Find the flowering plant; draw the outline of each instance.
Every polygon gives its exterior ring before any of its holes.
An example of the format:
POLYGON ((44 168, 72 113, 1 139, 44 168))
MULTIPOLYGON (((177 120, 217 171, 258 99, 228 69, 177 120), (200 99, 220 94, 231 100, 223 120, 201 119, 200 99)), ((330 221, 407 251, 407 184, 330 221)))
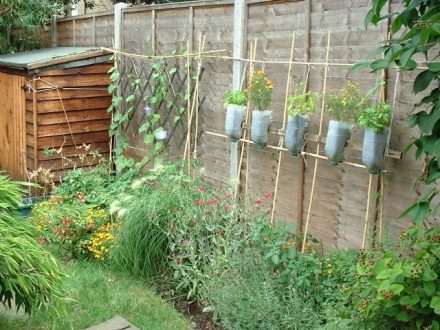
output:
POLYGON ((250 100, 251 100, 258 110, 264 111, 270 105, 272 98, 272 94, 273 88, 272 81, 268 78, 263 70, 260 70, 255 72, 252 76, 248 86, 248 91, 250 100))
POLYGON ((366 102, 366 99, 360 96, 359 87, 347 79, 346 86, 342 89, 341 89, 340 93, 335 95, 325 95, 325 102, 326 106, 330 113, 333 118, 339 121, 344 121, 351 122, 356 120, 356 115, 362 107, 366 102))
POLYGON ((50 243, 58 246, 64 256, 69 258, 82 256, 87 257, 98 257, 94 250, 90 250, 89 247, 95 234, 95 230, 100 228, 109 222, 110 218, 108 212, 98 207, 84 203, 87 197, 82 194, 78 194, 77 200, 65 200, 60 196, 53 196, 50 200, 37 204, 34 208, 29 221, 32 222, 40 233, 39 243, 43 244, 50 243))
POLYGON ((178 291, 187 293, 188 298, 196 296, 199 290, 212 275, 219 274, 225 270, 228 264, 228 259, 232 254, 238 241, 246 235, 251 222, 245 220, 257 217, 263 218, 271 201, 272 194, 266 193, 259 198, 242 201, 238 205, 233 196, 219 185, 210 185, 204 183, 192 187, 193 204, 183 208, 173 208, 170 212, 172 216, 168 227, 170 262, 171 267, 174 271, 175 286, 178 291))

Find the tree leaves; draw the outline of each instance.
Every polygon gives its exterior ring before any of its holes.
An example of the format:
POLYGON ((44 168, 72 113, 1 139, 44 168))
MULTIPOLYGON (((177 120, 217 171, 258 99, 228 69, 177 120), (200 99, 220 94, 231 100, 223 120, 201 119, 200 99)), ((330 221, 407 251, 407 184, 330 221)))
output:
POLYGON ((430 71, 429 70, 425 70, 419 74, 418 75, 414 81, 413 90, 416 94, 426 89, 434 78, 434 74, 430 71))

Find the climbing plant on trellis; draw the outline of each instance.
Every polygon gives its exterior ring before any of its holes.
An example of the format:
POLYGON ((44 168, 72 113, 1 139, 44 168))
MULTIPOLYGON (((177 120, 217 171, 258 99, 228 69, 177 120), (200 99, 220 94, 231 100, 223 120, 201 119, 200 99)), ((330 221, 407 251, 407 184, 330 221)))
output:
MULTIPOLYGON (((180 150, 186 140, 192 118, 188 116, 189 106, 189 101, 197 95, 198 101, 196 110, 191 112, 191 116, 195 117, 200 112, 205 101, 204 97, 199 98, 198 93, 194 93, 197 80, 201 79, 204 70, 199 70, 198 74, 192 75, 192 61, 183 61, 178 57, 152 59, 144 57, 134 57, 127 54, 114 54, 115 66, 110 70, 112 82, 109 87, 109 92, 113 94, 112 103, 108 111, 113 113, 110 135, 117 138, 113 151, 114 160, 118 170, 122 171, 128 168, 135 168, 139 170, 151 161, 164 154, 166 150, 172 148, 176 151, 180 150), (139 162, 126 154, 129 148, 141 150, 144 155, 139 162), (143 142, 142 147, 129 145, 129 134, 133 137, 141 135, 143 142)), ((200 135, 201 131, 196 132, 200 135)))

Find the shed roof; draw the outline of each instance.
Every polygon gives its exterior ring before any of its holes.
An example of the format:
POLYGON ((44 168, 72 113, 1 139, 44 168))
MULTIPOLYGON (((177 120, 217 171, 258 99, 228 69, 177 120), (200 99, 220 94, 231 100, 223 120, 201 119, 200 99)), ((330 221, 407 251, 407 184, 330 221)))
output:
POLYGON ((88 47, 58 47, 54 48, 50 48, 21 52, 12 54, 0 55, 0 67, 29 71, 38 70, 39 68, 52 67, 56 65, 60 65, 71 62, 80 61, 82 62, 77 66, 88 65, 87 60, 91 60, 89 64, 97 63, 91 59, 99 57, 106 56, 99 62, 108 61, 109 57, 109 53, 98 48, 88 47))

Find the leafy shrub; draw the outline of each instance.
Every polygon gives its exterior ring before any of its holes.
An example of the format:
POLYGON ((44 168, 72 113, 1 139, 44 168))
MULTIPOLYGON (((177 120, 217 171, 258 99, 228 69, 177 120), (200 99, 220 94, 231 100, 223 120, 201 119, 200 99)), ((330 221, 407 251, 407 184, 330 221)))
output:
POLYGON ((384 102, 376 102, 361 110, 357 116, 358 125, 365 128, 371 128, 377 133, 381 132, 384 128, 389 127, 391 118, 391 107, 388 103, 384 102))
POLYGON ((76 200, 79 194, 85 196, 85 203, 94 205, 105 208, 109 206, 112 201, 119 195, 129 191, 132 180, 135 178, 136 174, 134 171, 127 171, 117 176, 112 175, 110 165, 105 162, 86 172, 83 168, 73 170, 67 173, 63 180, 63 183, 55 188, 52 193, 61 196, 65 199, 76 200))
POLYGON ((347 81, 345 87, 341 90, 339 94, 331 95, 325 95, 325 104, 330 113, 333 118, 339 121, 356 121, 356 116, 365 102, 365 98, 361 97, 359 92, 359 88, 354 84, 350 81, 347 81))
POLYGON ((251 100, 258 110, 266 110, 270 104, 272 100, 272 94, 273 88, 272 81, 268 78, 263 70, 260 70, 255 72, 252 76, 248 86, 248 91, 250 100, 251 100))
POLYGON ((356 307, 358 316, 365 319, 384 319, 392 323, 399 328, 423 328, 440 329, 440 283, 439 279, 440 271, 440 225, 425 226, 421 224, 413 227, 402 233, 402 245, 400 250, 384 249, 374 250, 361 255, 357 268, 358 279, 350 292, 350 299, 356 307))
POLYGON ((225 103, 225 107, 227 107, 227 105, 235 105, 246 106, 247 102, 247 96, 246 92, 242 91, 227 91, 224 95, 225 103))
POLYGON ((288 113, 290 116, 303 115, 308 115, 316 112, 317 108, 318 94, 314 92, 308 91, 307 92, 303 91, 303 84, 298 84, 295 86, 295 90, 293 94, 289 96, 288 101, 288 113))
POLYGON ((210 280, 203 291, 205 297, 213 306, 214 311, 219 315, 222 325, 228 329, 313 329, 320 325, 320 312, 312 302, 308 301, 293 287, 284 285, 279 274, 273 272, 272 266, 260 256, 256 256, 252 254, 245 254, 235 259, 228 270, 210 280))
POLYGON ((29 221, 35 225, 40 234, 39 243, 44 244, 49 243, 54 244, 59 247, 61 252, 64 257, 74 258, 81 257, 94 257, 98 259, 103 259, 108 252, 107 246, 113 239, 112 234, 104 235, 100 233, 103 226, 110 222, 109 213, 101 208, 85 203, 86 196, 79 194, 76 199, 64 199, 59 196, 53 196, 50 200, 37 204, 33 210, 29 221))
POLYGON ((0 302, 10 308, 13 301, 18 308, 23 307, 26 313, 30 313, 33 309, 48 306, 57 307, 53 311, 60 311, 59 307, 65 294, 61 284, 65 276, 56 260, 44 249, 37 242, 37 233, 31 225, 16 216, 15 208, 20 205, 20 197, 22 192, 18 183, 10 181, 7 177, 0 173, 0 298, 0 302))
POLYGON ((270 198, 271 194, 265 194, 266 198, 254 200, 249 199, 236 202, 232 195, 225 189, 204 183, 198 183, 194 182, 190 189, 189 195, 193 197, 185 208, 175 208, 175 217, 172 217, 168 233, 170 245, 170 259, 171 267, 174 272, 175 290, 187 293, 188 298, 196 296, 206 280, 210 278, 212 274, 220 273, 228 267, 228 260, 238 246, 237 241, 246 240, 252 223, 263 217, 265 206, 264 200, 270 198))

